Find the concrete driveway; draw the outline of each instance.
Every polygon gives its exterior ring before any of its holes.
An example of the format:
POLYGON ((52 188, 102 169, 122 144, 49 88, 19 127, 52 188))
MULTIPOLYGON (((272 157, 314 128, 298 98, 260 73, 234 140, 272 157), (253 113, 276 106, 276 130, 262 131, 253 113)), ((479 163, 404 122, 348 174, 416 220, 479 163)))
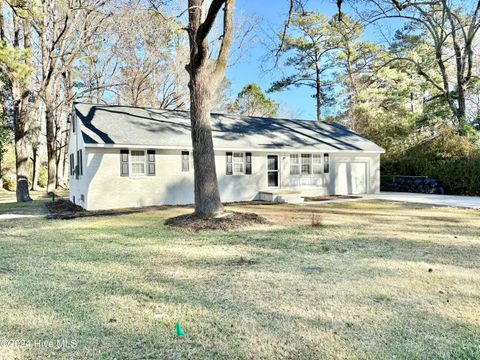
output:
POLYGON ((379 194, 372 194, 364 195, 362 199, 376 199, 394 201, 423 204, 443 206, 452 206, 477 209, 480 209, 480 197, 468 196, 439 195, 429 194, 410 193, 392 192, 382 192, 379 194))

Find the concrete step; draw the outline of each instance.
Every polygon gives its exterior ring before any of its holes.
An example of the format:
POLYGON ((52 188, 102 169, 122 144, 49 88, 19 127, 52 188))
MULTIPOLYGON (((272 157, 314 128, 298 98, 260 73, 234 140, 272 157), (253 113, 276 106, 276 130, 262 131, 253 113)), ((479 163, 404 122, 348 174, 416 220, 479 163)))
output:
POLYGON ((277 203, 289 203, 296 204, 303 203, 305 199, 301 196, 301 192, 296 194, 280 194, 275 196, 273 200, 277 203))

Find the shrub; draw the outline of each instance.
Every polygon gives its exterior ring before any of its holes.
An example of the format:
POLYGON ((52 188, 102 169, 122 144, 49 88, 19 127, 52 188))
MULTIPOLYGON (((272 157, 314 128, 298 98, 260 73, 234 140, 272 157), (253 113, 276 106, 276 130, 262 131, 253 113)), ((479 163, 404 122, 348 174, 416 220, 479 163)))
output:
POLYGON ((46 167, 40 166, 39 171, 39 178, 38 185, 43 188, 45 188, 47 187, 48 179, 48 172, 46 167))
POLYGON ((16 184, 15 179, 14 179, 7 175, 6 175, 2 177, 3 183, 3 188, 9 191, 15 191, 16 189, 16 184))
POLYGON ((321 227, 322 225, 322 218, 320 214, 318 214, 312 213, 311 224, 312 227, 321 227))
POLYGON ((480 195, 480 148, 467 140, 452 133, 451 131, 445 130, 439 136, 432 140, 418 145, 410 149, 403 154, 385 158, 382 162, 382 175, 394 175, 427 176, 436 178, 442 181, 446 193, 460 195, 480 195))

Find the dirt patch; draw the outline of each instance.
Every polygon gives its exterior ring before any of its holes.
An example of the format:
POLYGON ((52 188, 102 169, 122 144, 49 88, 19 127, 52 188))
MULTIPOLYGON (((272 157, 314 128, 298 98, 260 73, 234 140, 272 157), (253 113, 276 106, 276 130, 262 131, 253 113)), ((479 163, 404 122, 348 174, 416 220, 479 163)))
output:
POLYGON ((308 197, 304 197, 304 201, 306 202, 319 201, 340 200, 341 199, 354 199, 361 198, 361 196, 340 195, 332 195, 330 196, 318 196, 308 197))
POLYGON ((176 207, 192 208, 192 205, 165 205, 131 208, 116 209, 110 210, 87 211, 84 209, 68 200, 57 200, 59 201, 45 203, 48 211, 47 219, 71 219, 81 217, 110 216, 138 213, 160 210, 165 210, 176 207))
POLYGON ((226 212, 224 215, 210 219, 203 219, 199 218, 194 214, 188 214, 175 217, 166 220, 164 224, 171 226, 195 231, 206 230, 227 230, 234 229, 255 224, 265 224, 269 222, 263 217, 254 213, 226 212))

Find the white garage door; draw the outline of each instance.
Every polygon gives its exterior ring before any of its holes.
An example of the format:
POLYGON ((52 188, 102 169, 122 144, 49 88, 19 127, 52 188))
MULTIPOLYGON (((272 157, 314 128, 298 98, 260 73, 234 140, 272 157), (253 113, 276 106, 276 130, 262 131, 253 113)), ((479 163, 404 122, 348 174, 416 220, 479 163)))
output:
POLYGON ((359 194, 363 194, 367 192, 367 162, 351 162, 341 161, 335 163, 335 194, 338 195, 359 194))

